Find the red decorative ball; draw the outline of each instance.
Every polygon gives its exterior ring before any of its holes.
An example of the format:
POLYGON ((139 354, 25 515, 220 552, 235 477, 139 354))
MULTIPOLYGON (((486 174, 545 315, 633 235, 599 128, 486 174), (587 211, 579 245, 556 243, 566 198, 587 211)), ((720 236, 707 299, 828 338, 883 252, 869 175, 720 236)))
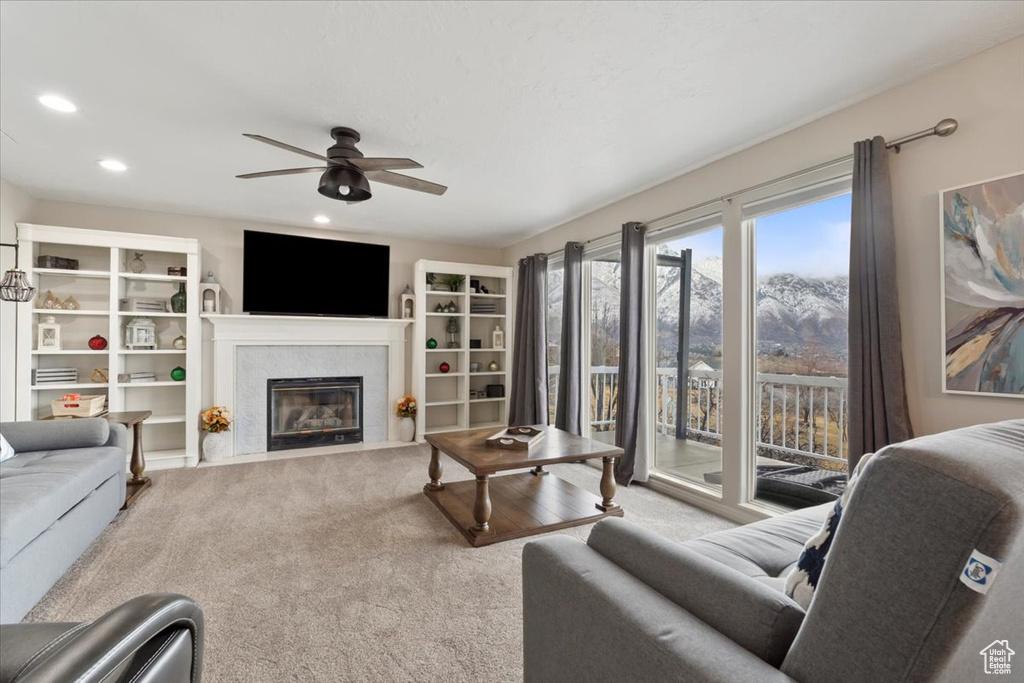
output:
POLYGON ((103 336, 99 335, 95 335, 88 341, 88 345, 90 349, 95 350, 102 350, 107 348, 108 344, 107 340, 103 336))
POLYGON ((442 362, 439 367, 439 371, 442 373, 447 373, 451 370, 450 365, 446 362, 442 362))

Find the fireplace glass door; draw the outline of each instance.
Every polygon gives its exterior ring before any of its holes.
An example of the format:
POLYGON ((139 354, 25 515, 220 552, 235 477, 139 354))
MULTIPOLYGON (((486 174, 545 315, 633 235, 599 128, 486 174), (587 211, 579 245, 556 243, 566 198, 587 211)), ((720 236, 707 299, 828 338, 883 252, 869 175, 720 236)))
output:
POLYGON ((349 443, 362 441, 362 377, 343 377, 339 378, 268 379, 268 450, 325 445, 335 443, 349 443))

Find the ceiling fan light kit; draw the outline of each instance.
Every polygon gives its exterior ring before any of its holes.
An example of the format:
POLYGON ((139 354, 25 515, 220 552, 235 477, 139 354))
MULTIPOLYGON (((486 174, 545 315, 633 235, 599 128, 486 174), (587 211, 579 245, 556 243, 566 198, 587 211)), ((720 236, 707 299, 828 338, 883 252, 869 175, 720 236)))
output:
POLYGON ((335 144, 328 148, 325 156, 256 134, 243 134, 244 136, 272 146, 325 162, 326 166, 297 168, 242 174, 237 178, 248 179, 316 172, 322 172, 317 192, 328 198, 353 203, 364 201, 372 197, 368 180, 435 195, 442 195, 447 191, 447 186, 392 172, 388 169, 422 168, 421 164, 407 158, 365 158, 355 145, 361 140, 359 133, 352 128, 339 126, 331 129, 335 144))

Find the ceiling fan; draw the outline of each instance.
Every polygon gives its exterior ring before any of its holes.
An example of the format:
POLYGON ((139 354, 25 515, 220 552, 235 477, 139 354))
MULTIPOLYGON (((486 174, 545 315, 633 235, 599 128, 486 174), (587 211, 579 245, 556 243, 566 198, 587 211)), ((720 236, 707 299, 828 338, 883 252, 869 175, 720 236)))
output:
POLYGON ((243 174, 235 177, 246 179, 317 172, 322 172, 317 192, 329 198, 354 203, 370 199, 372 195, 367 179, 407 189, 438 195, 442 195, 448 190, 446 186, 391 172, 396 169, 424 168, 421 164, 407 158, 365 158, 355 145, 362 139, 357 131, 347 127, 333 127, 330 132, 336 143, 327 149, 326 156, 312 152, 256 134, 244 133, 245 137, 324 162, 323 166, 286 169, 243 174))

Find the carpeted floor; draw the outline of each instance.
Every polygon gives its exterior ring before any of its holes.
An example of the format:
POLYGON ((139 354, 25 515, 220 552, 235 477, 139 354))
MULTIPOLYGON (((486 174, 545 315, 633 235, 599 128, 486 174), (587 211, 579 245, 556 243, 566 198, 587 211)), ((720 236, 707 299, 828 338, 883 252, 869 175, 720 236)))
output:
MULTIPOLYGON (((153 473, 154 485, 129 511, 122 513, 26 618, 32 621, 89 620, 135 595, 155 591, 178 591, 199 601, 206 617, 205 680, 212 683, 302 681, 521 681, 521 549, 527 539, 473 549, 422 493, 429 455, 427 447, 408 447, 218 467, 153 473)), ((732 526, 732 522, 636 485, 617 494, 628 519, 680 541, 732 526)), ((583 464, 552 467, 557 475, 597 493, 600 472, 583 464)), ((445 480, 470 479, 469 473, 446 458, 445 480)), ((559 532, 585 539, 590 526, 559 532)))

